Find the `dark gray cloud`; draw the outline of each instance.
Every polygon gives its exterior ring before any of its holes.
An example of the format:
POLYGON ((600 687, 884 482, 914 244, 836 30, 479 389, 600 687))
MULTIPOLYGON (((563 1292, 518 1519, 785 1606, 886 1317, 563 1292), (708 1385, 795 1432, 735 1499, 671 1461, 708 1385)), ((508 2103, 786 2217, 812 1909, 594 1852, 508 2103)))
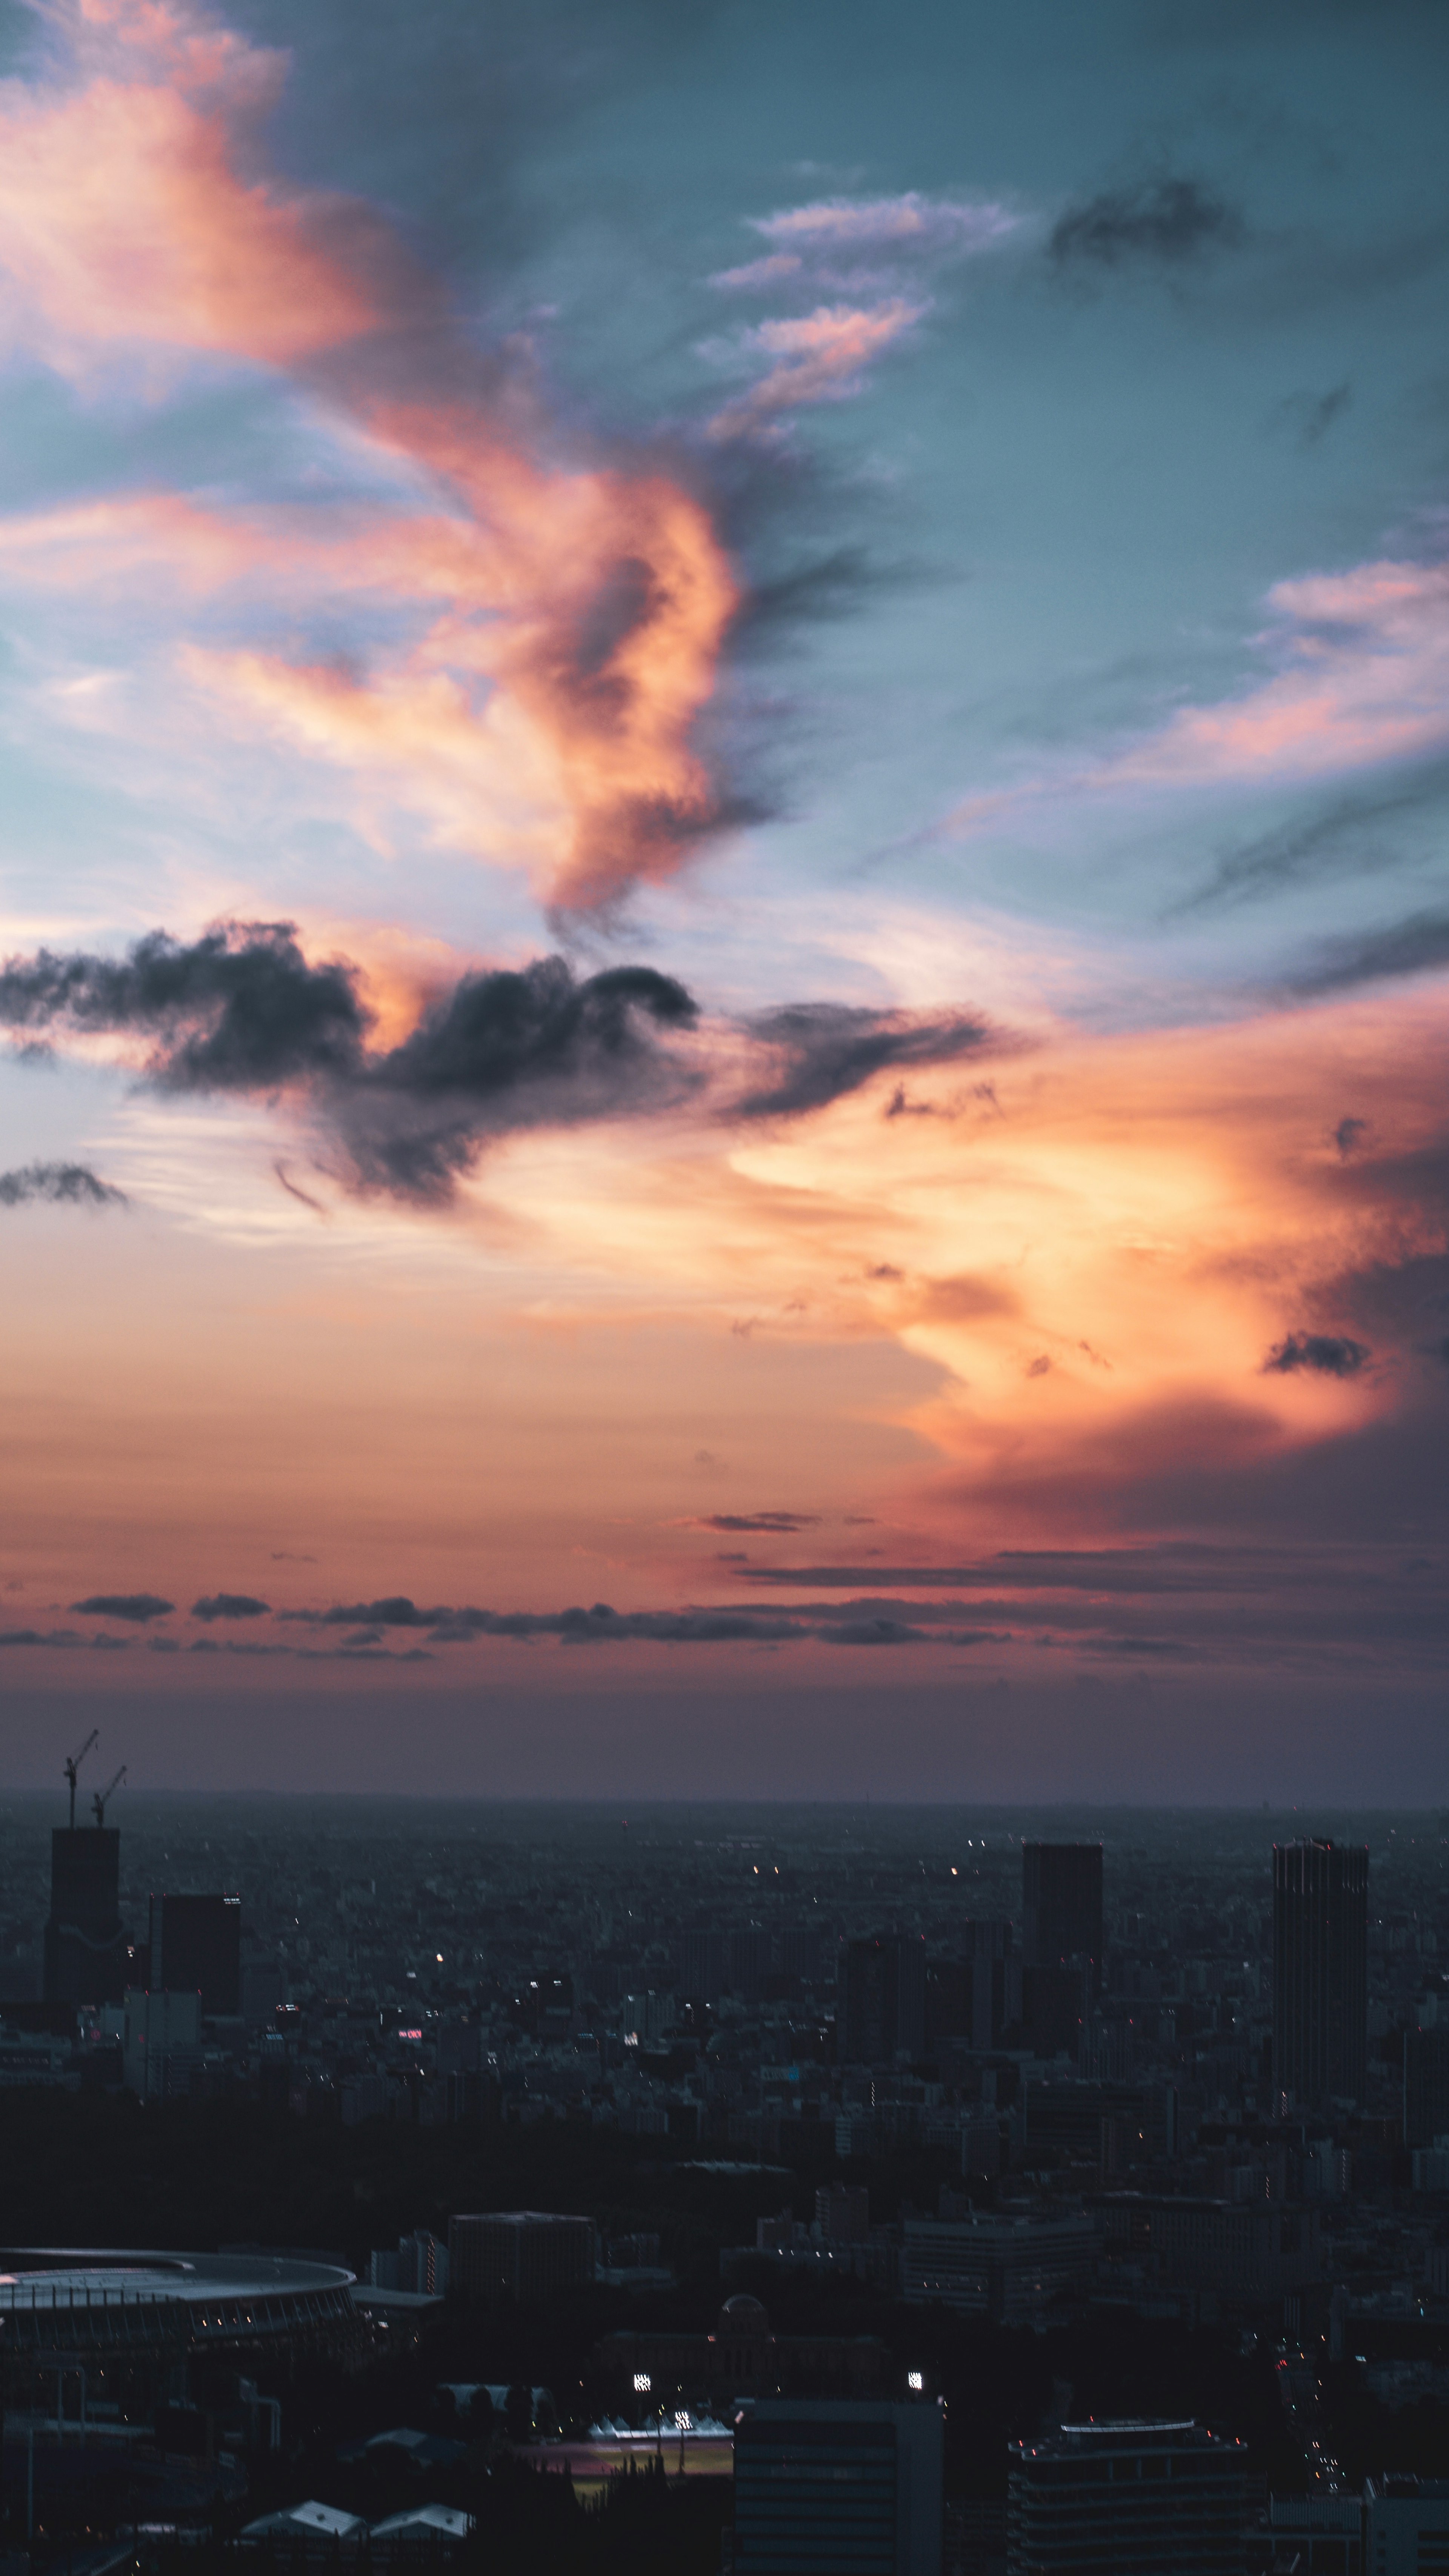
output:
POLYGON ((219 1620, 242 1620, 269 1614, 270 1605, 256 1597, 227 1593, 197 1599, 191 1606, 191 1616, 209 1624, 219 1620))
POLYGON ((185 946, 159 931, 146 935, 119 961, 84 953, 57 954, 43 948, 32 958, 10 958, 0 970, 0 1026, 24 1032, 133 1033, 152 1043, 146 1071, 155 1082, 183 1091, 271 1089, 298 1078, 355 1072, 368 1025, 353 968, 340 960, 311 966, 300 951, 293 925, 226 922, 185 946))
POLYGON ((1180 264, 1208 250, 1235 246, 1243 237, 1242 215, 1194 179, 1164 176, 1100 194, 1068 210, 1059 219, 1050 237, 1050 255, 1060 266, 1113 266, 1133 258, 1180 264))
POLYGON ((802 1114, 856 1090, 880 1072, 900 1067, 950 1062, 982 1049, 995 1034, 983 1019, 963 1013, 917 1014, 840 1005, 801 1003, 756 1014, 744 1023, 747 1033, 773 1060, 772 1076, 734 1101, 732 1114, 749 1119, 802 1114))
POLYGON ((1296 433, 1296 444, 1302 453, 1316 447, 1351 403, 1351 385, 1347 379, 1317 396, 1305 395, 1294 397, 1284 406, 1285 417, 1292 423, 1296 433))
POLYGON ((424 1200, 447 1199, 458 1176, 473 1166, 489 1134, 536 1124, 568 1125, 625 1112, 640 1114, 676 1104, 700 1085, 704 1075, 659 1043, 659 1034, 694 1031, 699 1008, 682 983, 650 967, 625 965, 579 980, 560 957, 547 957, 521 969, 464 976, 396 1049, 370 1059, 347 1085, 332 1084, 327 1102, 363 1187, 424 1200))
POLYGON ((0 1174, 0 1208, 32 1203, 87 1206, 93 1208, 129 1205, 125 1192, 99 1179, 89 1167, 77 1164, 37 1162, 0 1174))
POLYGON ((373 1648, 389 1630, 420 1630, 433 1646, 464 1644, 487 1638, 518 1640, 553 1638, 565 1644, 656 1643, 671 1645, 774 1644, 807 1641, 847 1646, 933 1642, 970 1646, 1007 1640, 1004 1633, 977 1628, 955 1633, 935 1624, 944 1612, 935 1604, 923 1623, 910 1615, 909 1605, 876 1602, 828 1603, 767 1612, 751 1604, 621 1612, 604 1603, 552 1612, 499 1612, 477 1607, 422 1607, 403 1595, 370 1602, 280 1615, 319 1628, 349 1629, 348 1648, 356 1652, 373 1648))
MULTIPOLYGON (((145 1078, 171 1092, 292 1092, 312 1124, 319 1163, 351 1190, 444 1205, 493 1138, 522 1129, 657 1114, 715 1087, 716 1112, 727 1120, 797 1115, 822 1107, 892 1067, 948 1062, 982 1047, 993 1033, 975 1016, 798 1003, 740 1022, 726 1041, 703 1025, 699 1004, 680 981, 648 965, 620 965, 581 978, 561 956, 544 956, 519 969, 468 972, 430 1003, 409 1035, 392 1049, 374 1048, 358 969, 344 958, 309 964, 290 924, 224 922, 186 946, 156 931, 116 961, 81 952, 11 958, 0 970, 0 1026, 28 1039, 115 1032, 143 1042, 145 1078), (741 1093, 723 1096, 721 1062, 735 1063, 741 1033, 759 1072, 741 1093)), ((319 1205, 277 1165, 282 1184, 311 1208, 319 1205)))
POLYGON ((1291 979, 1289 990, 1308 996, 1326 994, 1381 980, 1395 980, 1441 967, 1449 962, 1449 912, 1421 911, 1379 931, 1354 934, 1323 943, 1315 962, 1291 979))
POLYGON ((695 1526, 730 1533, 789 1534, 806 1527, 819 1525, 820 1515, 782 1511, 765 1511, 752 1514, 716 1514, 700 1520, 695 1526))
POLYGON ((1263 1364, 1264 1373, 1289 1374, 1305 1371, 1342 1379, 1358 1374, 1371 1354, 1367 1346, 1349 1337, 1309 1333, 1291 1333, 1273 1349, 1263 1364))
POLYGON ((1223 855, 1210 880, 1169 912, 1186 914, 1217 902, 1244 900, 1303 883, 1391 870, 1408 855, 1405 829, 1449 800, 1449 766, 1439 760, 1419 768, 1412 777, 1382 793, 1343 795, 1310 814, 1256 835, 1223 855))
POLYGON ((161 1597, 146 1592, 123 1595, 102 1595, 92 1596, 69 1605, 73 1614, 114 1618, 140 1624, 171 1613, 176 1605, 161 1597))
POLYGON ((1339 1121, 1333 1133, 1333 1141, 1341 1160, 1348 1160, 1359 1148, 1367 1131, 1367 1122, 1359 1117, 1348 1115, 1339 1121))

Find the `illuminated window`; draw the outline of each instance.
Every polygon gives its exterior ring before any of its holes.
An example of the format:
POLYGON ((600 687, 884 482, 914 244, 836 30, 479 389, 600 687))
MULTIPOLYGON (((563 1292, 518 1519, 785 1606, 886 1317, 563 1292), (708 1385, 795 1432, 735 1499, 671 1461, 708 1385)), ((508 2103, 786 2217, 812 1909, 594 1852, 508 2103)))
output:
POLYGON ((634 2372, 633 2377, 633 2387, 636 2394, 649 2394, 652 2387, 652 2380, 650 2374, 646 2372, 634 2372))
POLYGON ((913 2370, 907 2373, 908 2388, 914 2393, 922 2393, 924 2388, 924 2377, 922 2372, 918 2370, 913 2370))

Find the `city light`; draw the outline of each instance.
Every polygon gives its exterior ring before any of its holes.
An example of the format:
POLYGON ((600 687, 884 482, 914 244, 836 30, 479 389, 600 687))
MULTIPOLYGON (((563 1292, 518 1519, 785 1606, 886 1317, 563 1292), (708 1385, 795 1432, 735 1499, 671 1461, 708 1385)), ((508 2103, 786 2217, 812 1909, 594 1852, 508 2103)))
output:
POLYGON ((912 2393, 922 2393, 924 2389, 924 2374, 919 2370, 912 2370, 907 2373, 907 2385, 912 2393))
POLYGON ((635 2394, 646 2395, 650 2393, 652 2388, 652 2379, 649 2373, 636 2371, 633 2375, 633 2387, 635 2394))

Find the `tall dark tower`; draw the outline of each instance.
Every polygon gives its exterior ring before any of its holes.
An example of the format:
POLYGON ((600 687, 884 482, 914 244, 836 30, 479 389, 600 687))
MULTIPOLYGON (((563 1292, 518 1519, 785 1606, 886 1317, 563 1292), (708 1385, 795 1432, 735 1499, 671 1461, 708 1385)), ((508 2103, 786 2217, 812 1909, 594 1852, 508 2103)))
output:
POLYGON ((119 1918, 119 1829, 99 1826, 53 1829, 51 1907, 44 1938, 44 1992, 47 2001, 89 2004, 123 2000, 129 1951, 119 1918))
POLYGON ((1103 1856, 1101 1844, 1023 1843, 1023 1962, 1032 1968, 1058 1968, 1078 1959, 1089 1964, 1093 1992, 1100 1990, 1103 1948, 1103 1856))
POLYGON ((1347 1847, 1316 1838, 1274 1847, 1273 1967, 1274 1975, 1274 2082, 1276 2092, 1303 2108, 1323 2108, 1334 2098, 1361 2102, 1365 2094, 1367 2049, 1367 1936, 1368 1848, 1347 1847))

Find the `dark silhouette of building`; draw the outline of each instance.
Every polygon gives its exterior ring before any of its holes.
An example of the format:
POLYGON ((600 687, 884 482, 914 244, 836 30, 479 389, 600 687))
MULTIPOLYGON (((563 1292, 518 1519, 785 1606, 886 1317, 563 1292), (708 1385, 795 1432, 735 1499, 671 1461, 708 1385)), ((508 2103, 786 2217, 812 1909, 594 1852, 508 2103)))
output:
POLYGON ((1085 2569, 1109 2570, 1115 2576, 1242 2576, 1246 2446, 1218 2439, 1193 2422, 1108 2421, 1064 2426, 1037 2441, 1013 2444, 1008 2458, 1007 2576, 1080 2576, 1085 2569))
POLYGON ((940 2411, 934 2404, 897 2405, 763 2400, 737 2426, 734 2449, 734 2566, 737 2576, 842 2576, 938 2576, 942 2561, 942 2433, 940 2411))
POLYGON ((1302 2108, 1319 2108, 1336 2099, 1359 2101, 1364 2097, 1367 2056, 1367 1849, 1307 1839, 1274 1848, 1273 1961, 1273 2054, 1275 2091, 1302 2108))
POLYGON ((454 2215, 450 2222, 448 2244, 451 2289, 462 2299, 490 2305, 529 2304, 591 2284, 595 2267, 595 2230, 589 2218, 530 2211, 454 2215))
POLYGON ((94 1826, 53 1829, 51 1906, 44 1937, 44 2000, 91 2004, 122 2001, 127 1984, 130 1952, 119 1917, 119 1828, 94 1826))
POLYGON ((1403 2103, 1403 2135, 1406 2148, 1431 2147, 1438 2138, 1449 2135, 1449 2026, 1407 2031, 1404 2035, 1403 2103))
POLYGON ((156 1991, 199 1992, 203 2014, 235 2018, 241 2011, 241 1903, 238 1895, 175 1895, 164 1893, 150 1897, 150 1946, 148 1983, 156 1991))
POLYGON ((924 1936, 898 1935, 851 1940, 845 1946, 838 1971, 837 2048, 841 2063, 870 2064, 890 2062, 901 2050, 916 2054, 925 2046, 926 1960, 924 1936))
POLYGON ((1055 1969, 1081 1960, 1089 1967, 1093 1993, 1100 1991, 1103 1947, 1103 1857, 1101 1844, 1023 1843, 1023 1959, 1025 1967, 1055 1969))

